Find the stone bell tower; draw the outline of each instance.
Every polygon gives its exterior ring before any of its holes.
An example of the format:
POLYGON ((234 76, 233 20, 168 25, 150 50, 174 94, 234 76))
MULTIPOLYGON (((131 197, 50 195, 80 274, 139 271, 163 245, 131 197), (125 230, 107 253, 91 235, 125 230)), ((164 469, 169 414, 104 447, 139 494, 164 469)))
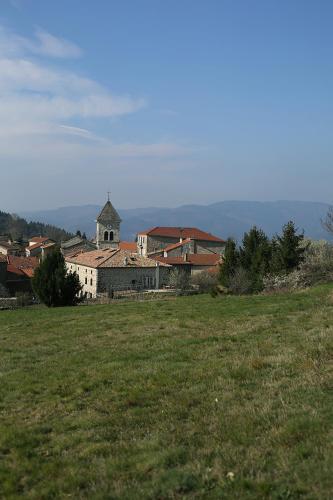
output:
POLYGON ((119 215, 111 203, 109 197, 109 192, 108 195, 108 200, 101 211, 96 220, 96 244, 98 249, 111 248, 118 248, 120 239, 120 226, 121 220, 119 215))

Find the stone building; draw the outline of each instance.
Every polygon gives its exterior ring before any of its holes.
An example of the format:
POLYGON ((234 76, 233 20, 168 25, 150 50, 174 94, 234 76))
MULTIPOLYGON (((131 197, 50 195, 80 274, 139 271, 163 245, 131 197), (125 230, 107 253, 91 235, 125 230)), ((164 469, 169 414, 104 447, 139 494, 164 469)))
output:
POLYGON ((120 226, 121 220, 119 215, 111 203, 109 198, 102 210, 98 216, 96 220, 96 243, 97 249, 112 248, 118 248, 120 240, 120 226))
POLYGON ((96 249, 96 244, 80 236, 77 235, 72 238, 61 243, 61 251, 64 256, 71 255, 75 253, 82 252, 88 252, 96 249))
POLYGON ((107 248, 116 249, 118 248, 131 249, 132 251, 134 243, 126 242, 120 242, 120 230, 121 218, 111 203, 109 198, 97 217, 96 222, 96 238, 93 240, 89 240, 78 235, 66 241, 61 243, 61 250, 64 256, 72 255, 79 252, 89 252, 98 249, 103 249, 107 248))
POLYGON ((28 257, 33 257, 37 256, 42 259, 49 253, 53 251, 56 247, 56 242, 48 237, 34 237, 29 240, 28 245, 25 250, 25 255, 28 257))
POLYGON ((35 269, 39 266, 39 259, 36 257, 12 256, 7 256, 7 266, 6 287, 12 296, 19 292, 25 292, 32 293, 31 280, 34 274, 35 269))
POLYGON ((139 255, 148 255, 159 254, 164 256, 164 249, 177 250, 175 255, 182 255, 186 253, 196 254, 201 253, 213 253, 221 255, 224 253, 225 241, 211 234, 196 228, 184 227, 155 227, 147 231, 138 233, 137 243, 139 255))
POLYGON ((83 294, 90 298, 94 298, 100 294, 112 294, 113 291, 131 289, 159 289, 168 283, 169 270, 171 266, 137 254, 126 250, 110 248, 102 249, 65 257, 66 265, 68 271, 77 273, 83 288, 83 294))
POLYGON ((9 240, 1 240, 0 243, 0 254, 7 256, 10 255, 19 256, 23 254, 23 249, 21 245, 8 239, 9 240))

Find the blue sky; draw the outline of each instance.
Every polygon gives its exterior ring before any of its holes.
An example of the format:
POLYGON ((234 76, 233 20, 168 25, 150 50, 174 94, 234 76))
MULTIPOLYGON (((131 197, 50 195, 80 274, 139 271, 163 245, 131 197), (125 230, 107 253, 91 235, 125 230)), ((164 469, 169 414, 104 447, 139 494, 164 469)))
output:
POLYGON ((332 114, 333 64, 332 1, 308 0, 167 0, 83 0, 0 0, 0 167, 2 179, 0 186, 1 209, 14 211, 103 202, 109 189, 115 205, 122 208, 149 206, 173 206, 190 203, 207 203, 229 199, 264 200, 289 199, 325 201, 332 202, 333 168, 332 114))

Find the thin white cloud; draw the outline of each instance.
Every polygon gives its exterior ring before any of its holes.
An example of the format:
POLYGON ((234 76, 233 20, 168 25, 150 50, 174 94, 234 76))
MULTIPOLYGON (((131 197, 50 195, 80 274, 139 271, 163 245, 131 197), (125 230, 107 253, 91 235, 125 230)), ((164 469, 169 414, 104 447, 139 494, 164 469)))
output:
POLYGON ((82 51, 79 46, 61 37, 57 37, 46 31, 39 28, 35 30, 33 38, 24 37, 16 34, 4 27, 0 25, 0 54, 8 54, 17 55, 34 54, 57 58, 76 58, 82 56, 82 51))
MULTIPOLYGON (((187 148, 167 140, 157 140, 147 144, 133 143, 126 141, 112 141, 106 131, 103 135, 93 129, 106 130, 110 120, 137 112, 146 105, 144 99, 126 95, 115 95, 106 87, 95 80, 64 68, 61 64, 61 58, 79 55, 79 51, 68 42, 52 36, 42 31, 37 32, 36 37, 31 40, 8 32, 0 26, 0 167, 7 169, 7 174, 22 179, 28 172, 32 191, 36 193, 42 191, 58 198, 59 190, 54 195, 54 185, 62 184, 65 175, 69 185, 78 185, 78 173, 82 189, 89 189, 93 174, 123 176, 129 179, 145 166, 150 165, 154 172, 162 168, 163 160, 174 161, 187 158, 190 152, 187 148)), ((0 199, 5 200, 7 195, 7 186, 0 184, 0 199)))
POLYGON ((37 28, 36 33, 35 33, 39 43, 36 43, 33 49, 36 53, 50 56, 54 57, 65 58, 71 58, 80 57, 82 53, 81 49, 73 43, 62 38, 58 38, 47 32, 37 28))

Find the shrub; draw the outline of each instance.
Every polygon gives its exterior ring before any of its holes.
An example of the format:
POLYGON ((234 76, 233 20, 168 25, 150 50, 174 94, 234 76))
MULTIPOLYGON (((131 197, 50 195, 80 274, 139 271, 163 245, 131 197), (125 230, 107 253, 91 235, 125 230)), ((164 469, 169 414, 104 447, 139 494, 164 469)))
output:
POLYGON ((333 281, 333 245, 325 241, 309 241, 305 243, 305 250, 302 261, 298 268, 290 273, 270 274, 264 277, 264 291, 289 290, 295 290, 321 283, 329 282, 333 281))
POLYGON ((190 288, 190 274, 187 272, 183 270, 175 268, 170 271, 168 283, 171 288, 179 289, 182 291, 186 290, 190 288))
POLYGON ((216 287, 218 283, 218 279, 217 274, 212 272, 206 271, 201 271, 192 276, 190 280, 190 283, 196 287, 200 293, 206 293, 211 292, 212 289, 216 288, 216 287))
POLYGON ((229 278, 229 284, 228 291, 234 294, 239 295, 249 293, 253 291, 253 283, 248 271, 242 267, 237 267, 234 272, 229 278))

